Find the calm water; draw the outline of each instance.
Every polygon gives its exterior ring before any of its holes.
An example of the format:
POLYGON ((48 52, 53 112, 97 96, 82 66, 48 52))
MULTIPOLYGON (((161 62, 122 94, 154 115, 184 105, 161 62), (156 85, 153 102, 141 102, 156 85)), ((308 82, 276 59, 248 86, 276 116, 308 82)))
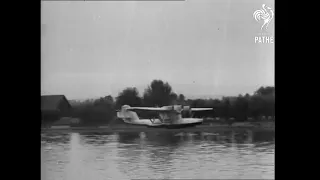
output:
POLYGON ((248 178, 253 179, 274 179, 274 132, 253 132, 249 131, 239 132, 233 132, 190 133, 168 132, 159 133, 155 132, 149 133, 140 132, 134 133, 99 133, 41 134, 41 173, 42 180, 91 180, 118 179, 167 179, 171 178, 204 179, 244 179, 248 178))

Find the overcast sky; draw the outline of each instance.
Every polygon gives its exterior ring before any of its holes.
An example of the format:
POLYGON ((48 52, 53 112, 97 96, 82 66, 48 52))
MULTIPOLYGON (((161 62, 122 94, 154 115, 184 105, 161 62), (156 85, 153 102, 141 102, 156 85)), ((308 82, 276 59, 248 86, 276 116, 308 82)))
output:
MULTIPOLYGON (((125 2, 91 1, 42 1, 41 20, 41 94, 63 94, 69 99, 79 99, 94 98, 111 94, 115 96, 126 87, 137 87, 141 95, 149 83, 154 79, 160 79, 169 83, 176 93, 182 93, 187 97, 195 97, 244 94, 251 93, 260 86, 274 85, 274 44, 255 44, 254 39, 260 31, 262 22, 257 22, 253 17, 253 12, 261 8, 263 3, 274 9, 274 1, 258 0, 189 0, 185 1, 151 1, 139 2, 129 1, 125 2)), ((274 18, 269 25, 268 31, 273 35, 274 29, 274 18)))

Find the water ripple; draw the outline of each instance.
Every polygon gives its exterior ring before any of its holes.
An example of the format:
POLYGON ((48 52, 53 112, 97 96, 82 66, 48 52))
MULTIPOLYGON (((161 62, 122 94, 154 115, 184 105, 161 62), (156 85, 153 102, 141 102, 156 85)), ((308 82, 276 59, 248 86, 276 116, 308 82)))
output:
POLYGON ((109 179, 167 179, 171 178, 220 179, 226 178, 231 179, 253 178, 254 179, 274 179, 274 135, 269 133, 265 136, 261 133, 257 135, 251 132, 246 135, 241 135, 241 133, 225 132, 187 133, 154 133, 138 132, 140 133, 94 134, 81 134, 77 133, 67 134, 41 134, 41 165, 42 179, 61 179, 70 180, 77 179, 81 180, 90 179, 100 180, 109 179))

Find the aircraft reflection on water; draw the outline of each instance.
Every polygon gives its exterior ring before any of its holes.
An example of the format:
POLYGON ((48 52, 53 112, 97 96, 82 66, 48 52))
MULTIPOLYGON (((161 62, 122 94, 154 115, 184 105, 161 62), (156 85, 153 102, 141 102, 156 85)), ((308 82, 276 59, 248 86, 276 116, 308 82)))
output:
MULTIPOLYGON (((93 133, 75 133, 80 135, 81 141, 87 144, 102 145, 112 142, 117 142, 121 144, 133 144, 147 142, 151 146, 177 146, 182 143, 189 141, 201 142, 208 141, 213 141, 218 144, 220 143, 224 144, 227 143, 248 144, 256 142, 274 142, 274 132, 256 132, 249 130, 244 130, 242 131, 231 131, 209 132, 123 132, 113 133, 109 132, 93 133)), ((49 143, 66 144, 70 141, 71 137, 70 135, 74 133, 65 133, 61 134, 57 133, 46 133, 41 135, 41 143, 49 143)))
MULTIPOLYGON (((100 133, 79 133, 81 137, 85 143, 92 144, 105 144, 111 141, 116 141, 120 143, 127 144, 131 144, 137 141, 147 141, 151 145, 166 146, 170 145, 174 145, 185 140, 206 141, 206 140, 224 143, 250 143, 262 141, 274 141, 274 132, 255 132, 248 130, 238 132, 234 131, 210 132, 129 132, 107 133, 104 132, 100 133)), ((51 141, 61 141, 62 138, 66 142, 69 138, 67 134, 63 134, 60 138, 54 137, 56 138, 47 139, 51 141)))

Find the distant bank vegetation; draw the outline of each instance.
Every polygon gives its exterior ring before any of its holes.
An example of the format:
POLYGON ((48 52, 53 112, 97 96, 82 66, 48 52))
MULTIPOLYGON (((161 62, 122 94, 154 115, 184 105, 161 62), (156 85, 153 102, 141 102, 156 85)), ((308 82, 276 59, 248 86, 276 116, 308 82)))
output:
MULTIPOLYGON (((122 105, 126 104, 132 106, 139 106, 152 107, 179 104, 184 105, 188 105, 192 107, 210 107, 214 108, 214 111, 200 112, 194 115, 198 117, 207 117, 223 119, 234 119, 234 121, 243 122, 250 120, 260 121, 262 116, 275 118, 275 87, 261 87, 255 91, 252 95, 247 94, 234 97, 223 97, 221 100, 217 99, 186 99, 184 95, 174 93, 171 86, 166 82, 159 80, 153 80, 149 86, 144 91, 143 95, 140 97, 138 90, 134 87, 127 88, 120 92, 117 97, 107 96, 96 99, 88 100, 80 102, 81 101, 71 101, 73 109, 71 115, 72 117, 81 118, 81 124, 107 124, 114 120, 116 116, 116 110, 121 108, 122 105)), ((139 114, 140 117, 156 117, 153 113, 145 114, 139 114)))

